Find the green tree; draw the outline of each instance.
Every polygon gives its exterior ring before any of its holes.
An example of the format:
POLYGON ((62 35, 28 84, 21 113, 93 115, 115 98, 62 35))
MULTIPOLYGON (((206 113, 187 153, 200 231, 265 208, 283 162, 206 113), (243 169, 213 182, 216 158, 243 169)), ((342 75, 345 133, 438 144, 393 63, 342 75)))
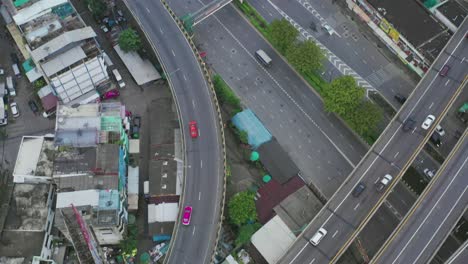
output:
POLYGON ((291 64, 300 72, 307 75, 312 75, 316 71, 322 68, 322 64, 325 57, 320 49, 314 42, 309 40, 290 46, 286 53, 286 57, 291 64))
POLYGON ((371 134, 371 132, 375 130, 378 124, 382 119, 383 115, 382 110, 376 105, 369 101, 363 101, 356 109, 355 111, 351 111, 345 115, 345 119, 346 119, 353 130, 362 135, 367 135, 371 134))
POLYGON ((328 88, 323 91, 322 95, 324 102, 324 106, 326 111, 335 113, 339 115, 344 116, 350 112, 354 112, 356 108, 360 105, 365 95, 365 91, 362 87, 358 86, 354 78, 350 76, 342 76, 332 81, 328 88))
POLYGON ((142 47, 141 39, 137 32, 130 28, 129 29, 123 30, 120 34, 118 41, 120 47, 124 52, 137 51, 142 47))
POLYGON ((242 246, 244 244, 249 242, 251 237, 261 226, 261 224, 257 223, 252 223, 254 224, 250 224, 242 225, 239 229, 237 237, 235 241, 235 246, 238 247, 242 246))
POLYGON ((270 36, 271 42, 278 50, 281 54, 285 54, 288 49, 295 41, 299 33, 287 20, 283 19, 281 20, 273 20, 268 27, 268 35, 270 36))
POLYGON ((228 204, 228 212, 230 221, 235 225, 240 226, 250 221, 255 221, 257 218, 256 208, 255 206, 254 199, 255 193, 248 191, 245 191, 238 193, 231 198, 228 204))
POLYGON ((100 18, 104 15, 107 10, 107 7, 103 0, 86 0, 86 2, 85 2, 88 8, 91 12, 95 18, 99 19, 100 18))

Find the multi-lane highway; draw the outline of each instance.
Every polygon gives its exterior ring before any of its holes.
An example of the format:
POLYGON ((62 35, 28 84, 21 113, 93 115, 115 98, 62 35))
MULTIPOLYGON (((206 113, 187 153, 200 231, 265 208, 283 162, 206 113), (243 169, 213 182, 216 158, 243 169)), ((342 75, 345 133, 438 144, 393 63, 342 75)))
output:
POLYGON ((309 225, 282 259, 280 263, 321 263, 336 262, 359 232, 377 210, 394 185, 400 178, 422 148, 439 121, 462 90, 468 70, 464 62, 468 54, 468 42, 465 36, 468 29, 468 23, 466 19, 458 31, 432 66, 430 70, 418 85, 406 103, 385 130, 371 149, 361 161, 348 178, 309 225), (317 247, 310 245, 309 240, 321 226, 329 232, 317 247), (385 174, 391 174, 394 179, 382 193, 377 192, 374 186, 385 174), (428 130, 421 129, 421 124, 430 113, 435 116, 436 120, 428 130), (416 121, 416 126, 412 130, 405 132, 402 128, 404 121, 411 117, 416 121), (359 197, 352 197, 351 192, 361 182, 368 186, 359 197), (444 65, 450 65, 451 69, 445 77, 438 75, 444 65))
POLYGON ((428 188, 418 199, 410 212, 400 224, 371 262, 376 263, 403 264, 408 263, 429 263, 432 257, 437 251, 465 211, 468 201, 468 134, 467 130, 445 162, 441 167, 428 188))
POLYGON ((219 133, 220 129, 218 118, 209 90, 197 60, 184 36, 160 0, 132 1, 125 2, 154 46, 165 69, 177 105, 180 122, 184 132, 185 158, 185 180, 182 206, 190 205, 194 208, 190 226, 180 226, 172 243, 168 263, 181 264, 194 264, 209 263, 213 252, 218 224, 220 220, 220 202, 222 198, 223 178, 223 152, 221 148, 222 140, 219 133), (189 135, 188 124, 192 120, 198 121, 199 137, 193 140, 189 135))

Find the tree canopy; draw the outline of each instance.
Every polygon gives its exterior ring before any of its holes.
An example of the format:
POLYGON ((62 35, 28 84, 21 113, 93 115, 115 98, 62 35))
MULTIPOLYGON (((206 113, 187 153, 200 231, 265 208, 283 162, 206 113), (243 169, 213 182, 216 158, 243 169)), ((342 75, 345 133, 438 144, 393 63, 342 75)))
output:
POLYGON ((107 7, 103 0, 86 0, 86 2, 85 2, 88 8, 91 12, 95 18, 100 18, 103 16, 107 9, 107 7))
POLYGON ((120 34, 118 41, 120 47, 124 52, 137 51, 142 47, 142 43, 140 37, 136 31, 130 28, 129 29, 123 30, 120 34))
POLYGON ((273 46, 275 46, 281 54, 285 54, 288 49, 295 41, 299 33, 287 20, 283 19, 281 20, 275 20, 270 23, 268 27, 268 33, 273 46))
POLYGON ((257 220, 257 214, 254 199, 255 193, 248 191, 244 191, 239 193, 238 193, 231 198, 228 204, 228 213, 230 221, 234 224, 240 226, 248 222, 257 220))
POLYGON ((357 85, 357 84, 354 78, 350 76, 342 76, 332 81, 328 88, 324 90, 322 95, 324 102, 324 106, 326 111, 335 113, 342 116, 347 116, 345 115, 351 112, 354 112, 356 108, 360 105, 364 97, 365 93, 365 89, 357 85))
POLYGON ((369 135, 377 126, 383 116, 382 110, 376 105, 369 101, 364 101, 353 111, 351 111, 345 115, 345 119, 346 119, 353 130, 362 135, 369 135))
POLYGON ((322 63, 325 57, 319 47, 313 42, 307 39, 306 41, 295 44, 289 47, 286 53, 286 56, 289 62, 299 71, 304 74, 309 75, 322 68, 322 63))

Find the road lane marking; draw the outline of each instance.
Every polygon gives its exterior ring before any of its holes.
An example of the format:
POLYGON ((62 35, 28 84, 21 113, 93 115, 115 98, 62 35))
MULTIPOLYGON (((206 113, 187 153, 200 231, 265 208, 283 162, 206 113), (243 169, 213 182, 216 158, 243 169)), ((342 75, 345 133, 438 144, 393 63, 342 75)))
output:
POLYGON ((399 154, 401 152, 397 152, 394 156, 393 158, 396 158, 399 154))
POLYGON ((203 168, 203 160, 200 160, 200 168, 203 168))
POLYGON ((147 13, 150 13, 150 11, 146 6, 145 10, 146 8, 147 13))
POLYGON ((199 195, 198 200, 201 200, 201 192, 199 192, 199 195))
POLYGON ((175 54, 174 50, 171 49, 173 55, 175 58, 175 54))
POLYGON ((381 178, 377 178, 374 182, 375 185, 379 180, 381 178))
POLYGON ((196 227, 194 226, 192 234, 192 236, 194 236, 196 227))
POLYGON ((193 99, 192 102, 193 108, 195 108, 195 101, 193 99))
POLYGON ((161 34, 164 34, 164 32, 160 26, 159 30, 160 29, 161 34))
POLYGON ((183 77, 186 82, 187 80, 185 74, 183 74, 183 77))
POLYGON ((450 80, 449 78, 445 84, 446 87, 450 81, 450 80))
POLYGON ((360 203, 358 203, 354 208, 354 212, 360 205, 360 203))
POLYGON ((463 63, 465 61, 466 57, 463 57, 460 63, 463 63))
POLYGON ((429 109, 431 109, 433 107, 434 103, 433 101, 428 108, 429 109))
POLYGON ((202 130, 198 129, 198 136, 201 137, 201 131, 202 130))
POLYGON ((414 134, 417 128, 416 126, 412 131, 412 134, 414 134))
POLYGON ((312 260, 309 264, 310 264, 314 263, 316 259, 315 258, 313 259, 312 260))
POLYGON ((334 238, 337 234, 339 231, 337 229, 334 234, 333 233, 332 238, 334 238))

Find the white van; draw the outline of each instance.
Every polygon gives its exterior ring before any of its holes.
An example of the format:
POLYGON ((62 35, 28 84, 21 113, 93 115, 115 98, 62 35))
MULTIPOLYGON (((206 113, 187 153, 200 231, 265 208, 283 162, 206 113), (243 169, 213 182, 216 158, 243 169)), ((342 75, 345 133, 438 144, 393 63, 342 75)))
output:
POLYGON ((255 57, 266 67, 270 67, 272 63, 272 59, 262 50, 260 49, 255 52, 255 57))
POLYGON ((310 242, 313 246, 317 246, 323 238, 324 237, 326 236, 327 232, 324 228, 320 228, 314 235, 310 240, 310 242))
POLYGON ((122 78, 120 74, 117 69, 113 69, 115 70, 112 70, 112 72, 120 88, 124 88, 125 87, 125 83, 122 78))
POLYGON ((12 65, 13 71, 15 75, 16 76, 20 78, 21 76, 21 74, 18 66, 16 63, 12 65))
POLYGON ((6 79, 7 88, 10 96, 16 96, 16 91, 14 86, 13 77, 11 76, 7 76, 6 79))

